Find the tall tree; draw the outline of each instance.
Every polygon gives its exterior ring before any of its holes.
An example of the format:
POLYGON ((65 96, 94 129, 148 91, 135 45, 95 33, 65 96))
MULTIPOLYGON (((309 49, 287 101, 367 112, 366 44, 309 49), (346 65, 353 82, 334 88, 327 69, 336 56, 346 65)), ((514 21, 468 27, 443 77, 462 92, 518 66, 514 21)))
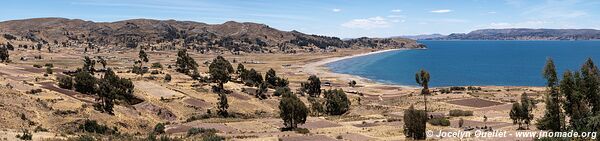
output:
POLYGON ((230 73, 232 73, 234 72, 233 68, 229 62, 221 56, 217 56, 212 62, 209 66, 209 71, 212 80, 217 82, 219 85, 220 90, 223 90, 223 84, 228 82, 231 78, 230 73))
POLYGON ((532 113, 534 108, 533 107, 535 106, 533 102, 528 96, 525 92, 521 96, 521 107, 522 109, 520 114, 519 114, 522 119, 523 119, 523 123, 526 124, 526 129, 529 129, 529 126, 534 117, 534 116, 532 113))
POLYGON ((84 58, 83 71, 86 71, 93 75, 95 70, 94 66, 95 66, 96 61, 87 56, 84 57, 84 58))
POLYGON ((96 58, 98 58, 98 62, 101 64, 104 69, 106 69, 107 62, 106 61, 103 57, 99 56, 96 58))
POLYGON ((319 96, 321 92, 321 82, 319 78, 315 75, 311 75, 308 79, 308 81, 307 83, 303 83, 303 88, 310 96, 315 97, 319 97, 319 96))
POLYGON ((599 73, 600 73, 597 67, 594 63, 591 58, 588 58, 581 68, 582 86, 581 90, 582 92, 589 101, 590 102, 591 110, 593 114, 600 114, 600 77, 599 73))
POLYGON ((193 71, 194 74, 198 73, 197 71, 198 65, 195 60, 191 57, 188 54, 186 49, 182 49, 178 51, 176 60, 177 68, 176 70, 181 73, 183 73, 187 75, 190 75, 190 71, 193 71))
POLYGON ((289 90, 287 91, 283 91, 282 98, 280 101, 279 108, 280 112, 280 116, 284 122, 285 128, 292 129, 297 128, 298 123, 299 124, 304 124, 307 118, 308 114, 308 109, 304 103, 290 91, 289 90))
POLYGON ((229 107, 229 106, 226 94, 222 93, 219 93, 219 101, 217 106, 218 110, 218 114, 223 117, 228 117, 228 115, 229 115, 227 110, 229 107))
POLYGON ((10 56, 7 48, 5 47, 0 47, 0 61, 5 62, 7 62, 9 60, 9 56, 10 56))
POLYGON ((415 110, 412 104, 408 109, 404 111, 404 133, 406 137, 411 138, 417 140, 422 140, 426 138, 425 129, 426 131, 426 126, 427 116, 426 112, 422 110, 415 110))
POLYGON ((537 128, 543 130, 558 131, 562 131, 565 122, 564 121, 563 115, 561 111, 560 100, 560 95, 557 88, 558 80, 554 63, 552 59, 548 58, 545 66, 543 70, 543 76, 547 81, 547 87, 549 92, 546 96, 546 109, 545 113, 543 117, 537 121, 537 128))
POLYGON ((327 113, 331 115, 341 115, 345 113, 350 110, 350 107, 351 103, 344 91, 341 89, 335 89, 331 90, 325 90, 324 94, 326 101, 325 105, 327 113))
POLYGON ((422 69, 420 71, 415 74, 416 83, 423 87, 422 91, 421 89, 421 94, 423 95, 424 99, 424 107, 426 113, 427 111, 427 100, 426 95, 430 94, 429 93, 428 86, 430 78, 430 74, 426 70, 422 69))
POLYGON ((267 82, 268 86, 274 88, 276 85, 277 87, 277 78, 275 70, 273 70, 272 68, 268 70, 265 74, 265 81, 267 82))
POLYGON ((138 58, 143 62, 149 62, 148 56, 146 52, 142 49, 141 48, 138 54, 138 58))
POLYGON ((580 74, 577 72, 574 73, 568 70, 563 73, 563 78, 560 83, 560 92, 564 97, 564 104, 562 105, 566 115, 570 117, 570 127, 576 131, 583 131, 587 124, 587 119, 586 119, 589 115, 590 110, 588 106, 587 98, 580 91, 580 83, 583 83, 581 79, 580 74))

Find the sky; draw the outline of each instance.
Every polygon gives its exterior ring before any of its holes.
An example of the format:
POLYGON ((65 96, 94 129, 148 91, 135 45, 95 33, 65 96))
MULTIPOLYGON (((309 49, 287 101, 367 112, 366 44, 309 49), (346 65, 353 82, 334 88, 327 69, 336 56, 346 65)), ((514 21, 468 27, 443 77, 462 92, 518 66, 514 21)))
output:
POLYGON ((4 2, 0 9, 0 21, 46 17, 58 17, 88 20, 99 22, 108 22, 140 18, 166 20, 170 19, 202 22, 212 24, 219 24, 227 21, 250 22, 262 23, 281 30, 287 31, 296 30, 304 33, 339 37, 344 38, 369 37, 387 37, 404 35, 466 33, 473 30, 487 28, 573 28, 600 29, 600 0, 594 0, 12 0, 4 2))

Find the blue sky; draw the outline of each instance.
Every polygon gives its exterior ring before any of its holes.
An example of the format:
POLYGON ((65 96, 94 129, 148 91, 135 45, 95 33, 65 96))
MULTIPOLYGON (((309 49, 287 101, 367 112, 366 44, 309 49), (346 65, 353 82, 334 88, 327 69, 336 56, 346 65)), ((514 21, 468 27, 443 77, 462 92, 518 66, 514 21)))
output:
POLYGON ((61 17, 106 22, 137 18, 189 20, 214 24, 230 21, 252 22, 263 23, 281 30, 296 30, 306 33, 340 37, 345 38, 364 37, 387 37, 392 36, 439 33, 443 34, 468 32, 472 30, 486 28, 587 28, 600 29, 600 1, 596 0, 13 0, 4 2, 0 9, 0 21, 19 19, 45 17, 61 17))

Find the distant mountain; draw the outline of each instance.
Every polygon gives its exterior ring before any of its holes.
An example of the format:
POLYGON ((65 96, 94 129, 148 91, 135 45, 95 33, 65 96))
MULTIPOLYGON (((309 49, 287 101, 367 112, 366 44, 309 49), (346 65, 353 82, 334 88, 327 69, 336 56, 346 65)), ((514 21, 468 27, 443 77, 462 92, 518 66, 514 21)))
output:
POLYGON ((416 40, 430 39, 435 38, 441 38, 446 36, 447 35, 437 34, 424 34, 420 35, 412 35, 398 36, 398 37, 411 39, 416 40))
POLYGON ((508 29, 485 29, 477 30, 470 32, 466 34, 462 33, 454 33, 444 37, 433 38, 432 40, 596 40, 600 39, 600 30, 590 29, 538 29, 516 28, 512 28, 508 29))
POLYGON ((246 22, 242 23, 231 21, 220 24, 210 24, 188 21, 138 19, 110 22, 95 22, 76 19, 54 18, 36 18, 32 19, 16 20, 0 22, 0 33, 5 35, 0 37, 9 38, 14 40, 29 41, 34 43, 51 44, 67 47, 94 47, 94 46, 124 49, 142 47, 160 50, 165 49, 186 48, 201 51, 212 51, 216 50, 223 51, 266 52, 280 52, 313 51, 334 48, 405 48, 422 47, 415 40, 399 38, 382 39, 376 38, 364 38, 345 41, 335 37, 305 34, 297 31, 282 31, 263 24, 246 22))

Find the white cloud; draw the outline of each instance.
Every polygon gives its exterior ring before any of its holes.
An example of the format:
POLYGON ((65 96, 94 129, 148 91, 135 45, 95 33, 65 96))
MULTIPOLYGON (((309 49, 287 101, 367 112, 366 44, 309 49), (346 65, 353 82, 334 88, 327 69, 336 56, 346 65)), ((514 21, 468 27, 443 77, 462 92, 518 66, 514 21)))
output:
POLYGON ((390 11, 393 12, 398 13, 403 11, 400 9, 395 9, 390 11))
POLYGON ((341 9, 335 8, 331 10, 334 12, 341 12, 341 9))
POLYGON ((441 10, 437 10, 429 11, 432 13, 448 13, 453 11, 449 9, 439 9, 441 10))
POLYGON ((486 13, 490 14, 496 14, 498 12, 492 11, 486 13))
POLYGON ((340 25, 347 28, 354 28, 367 29, 382 28, 386 28, 391 26, 390 21, 382 17, 378 16, 377 17, 373 17, 365 19, 354 19, 344 23, 340 25))
POLYGON ((405 18, 405 16, 401 15, 389 15, 386 17, 391 18, 405 18))

